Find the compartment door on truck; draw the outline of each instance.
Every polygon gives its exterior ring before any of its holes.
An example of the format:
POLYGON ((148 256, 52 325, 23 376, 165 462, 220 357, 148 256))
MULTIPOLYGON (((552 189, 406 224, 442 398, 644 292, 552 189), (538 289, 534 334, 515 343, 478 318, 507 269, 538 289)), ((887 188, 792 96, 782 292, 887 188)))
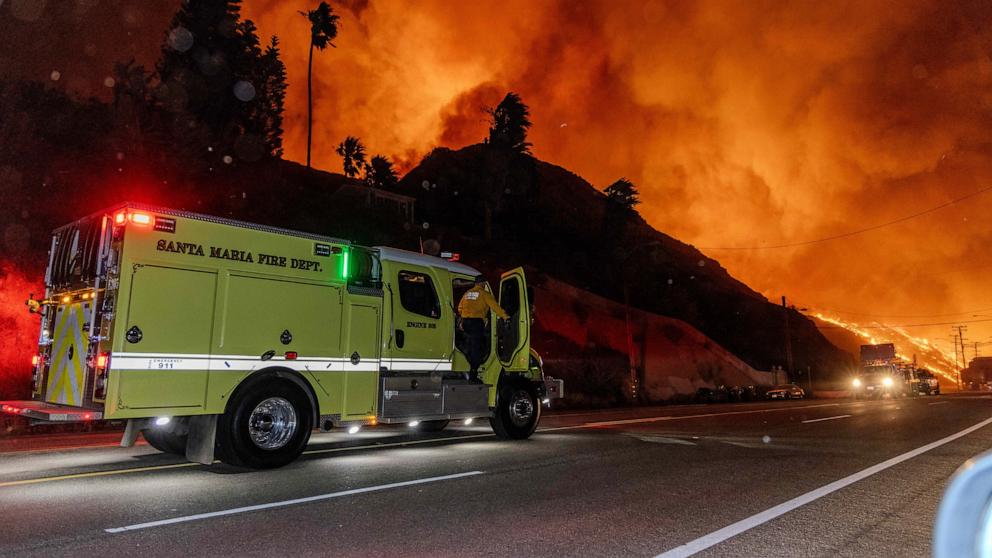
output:
POLYGON ((497 356, 506 370, 521 371, 528 369, 529 361, 531 309, 523 268, 517 268, 503 274, 501 278, 499 296, 499 304, 510 317, 510 320, 498 320, 496 338, 497 356))
POLYGON ((253 371, 269 367, 282 367, 294 370, 315 383, 318 397, 334 394, 333 404, 340 405, 339 395, 345 388, 342 371, 348 356, 342 349, 342 288, 338 285, 307 282, 281 278, 232 273, 228 280, 227 294, 223 309, 222 331, 213 350, 214 360, 211 376, 210 394, 220 394, 228 392, 253 371), (296 353, 296 359, 286 360, 286 353, 296 353), (261 356, 267 353, 272 357, 263 361, 261 356))
POLYGON ((343 418, 356 418, 375 414, 375 404, 378 393, 377 387, 380 362, 378 356, 380 342, 379 305, 359 303, 353 302, 347 306, 348 318, 345 333, 347 337, 346 348, 351 351, 348 361, 344 363, 345 390, 343 418))
POLYGON ((383 365, 393 372, 449 372, 451 368, 454 324, 451 310, 443 299, 439 283, 427 267, 403 263, 395 263, 385 268, 388 275, 384 279, 390 286, 386 294, 391 315, 389 324, 392 329, 383 357, 383 365))
POLYGON ((216 272, 145 265, 137 265, 132 275, 127 313, 122 351, 111 358, 112 373, 119 376, 119 396, 123 405, 129 408, 203 407, 207 381, 217 281, 216 272))

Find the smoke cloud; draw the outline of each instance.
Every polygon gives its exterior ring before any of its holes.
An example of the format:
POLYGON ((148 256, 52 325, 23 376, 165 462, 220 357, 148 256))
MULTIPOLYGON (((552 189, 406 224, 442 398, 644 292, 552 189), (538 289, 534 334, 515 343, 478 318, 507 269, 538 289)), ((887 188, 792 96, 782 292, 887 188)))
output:
MULTIPOLYGON (((487 130, 482 108, 494 105, 507 90, 517 91, 532 108, 532 150, 537 157, 570 168, 601 188, 623 175, 634 181, 642 191, 641 213, 653 226, 699 247, 772 299, 784 293, 800 305, 884 315, 961 312, 992 306, 986 278, 992 267, 987 245, 992 238, 992 193, 921 218, 847 239, 794 248, 767 250, 718 250, 729 247, 760 247, 830 236, 892 220, 939 204, 992 184, 992 13, 986 2, 725 2, 509 1, 490 4, 413 0, 335 4, 342 17, 337 47, 315 56, 315 162, 333 170, 341 165, 331 149, 346 135, 360 135, 372 151, 400 157, 405 167, 436 145, 459 147, 482 140, 487 130)), ((251 1, 242 10, 267 34, 280 35, 291 85, 305 82, 307 29, 294 4, 251 1)), ((306 89, 297 85, 289 90, 286 147, 288 158, 304 159, 306 89)), ((931 337, 945 334, 945 326, 920 330, 931 337)))

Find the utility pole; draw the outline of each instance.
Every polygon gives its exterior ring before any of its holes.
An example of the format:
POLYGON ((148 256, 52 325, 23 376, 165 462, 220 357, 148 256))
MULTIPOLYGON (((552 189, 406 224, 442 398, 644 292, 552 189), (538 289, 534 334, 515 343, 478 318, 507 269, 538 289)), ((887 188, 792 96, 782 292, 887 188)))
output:
POLYGON ((632 402, 636 404, 639 398, 638 387, 638 372, 634 352, 634 348, 631 319, 629 296, 629 290, 626 281, 624 281, 623 288, 625 315, 626 339, 629 370, 628 368, 630 393, 632 402))
POLYGON ((953 340, 953 344, 955 353, 954 360, 955 369, 959 369, 959 364, 958 343, 958 339, 957 334, 954 334, 953 340))
POLYGON ((786 359, 787 368, 786 369, 786 381, 792 381, 791 378, 793 370, 793 360, 792 345, 790 325, 789 315, 786 298, 783 294, 782 299, 782 304, 784 316, 785 341, 786 359))
POLYGON ((966 358, 964 340, 964 333, 967 329, 967 326, 961 325, 952 326, 952 330, 957 330, 955 337, 955 363, 957 367, 957 356, 960 345, 961 364, 958 368, 957 377, 958 389, 960 390, 962 387, 961 371, 965 368, 967 363, 966 358))

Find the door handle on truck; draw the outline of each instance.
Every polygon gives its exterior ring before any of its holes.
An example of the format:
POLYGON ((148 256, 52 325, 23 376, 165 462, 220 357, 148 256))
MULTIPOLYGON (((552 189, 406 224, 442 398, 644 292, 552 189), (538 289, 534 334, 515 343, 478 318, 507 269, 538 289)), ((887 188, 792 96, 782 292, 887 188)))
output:
POLYGON ((404 331, 398 328, 395 333, 396 343, 396 347, 401 349, 404 347, 405 339, 404 331))

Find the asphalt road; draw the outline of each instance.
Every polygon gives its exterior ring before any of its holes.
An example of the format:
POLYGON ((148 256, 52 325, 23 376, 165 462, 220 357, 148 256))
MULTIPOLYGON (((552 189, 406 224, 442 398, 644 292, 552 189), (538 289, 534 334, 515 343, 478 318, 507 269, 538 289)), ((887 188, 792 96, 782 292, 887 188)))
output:
POLYGON ((966 460, 992 447, 992 425, 969 429, 992 418, 992 397, 985 395, 868 402, 822 401, 673 407, 546 415, 539 433, 525 442, 496 441, 487 426, 456 427, 439 434, 410 434, 400 427, 354 434, 315 434, 303 459, 283 469, 261 472, 188 464, 144 446, 127 449, 100 447, 0 453, 0 556, 337 556, 657 556, 767 556, 927 556, 936 506, 949 476, 966 460), (900 461, 872 475, 858 473, 898 456, 900 461), (787 502, 776 518, 753 517, 787 502), (824 495, 819 489, 844 478, 843 486, 824 495), (944 443, 925 452, 907 453, 942 439, 944 443))

